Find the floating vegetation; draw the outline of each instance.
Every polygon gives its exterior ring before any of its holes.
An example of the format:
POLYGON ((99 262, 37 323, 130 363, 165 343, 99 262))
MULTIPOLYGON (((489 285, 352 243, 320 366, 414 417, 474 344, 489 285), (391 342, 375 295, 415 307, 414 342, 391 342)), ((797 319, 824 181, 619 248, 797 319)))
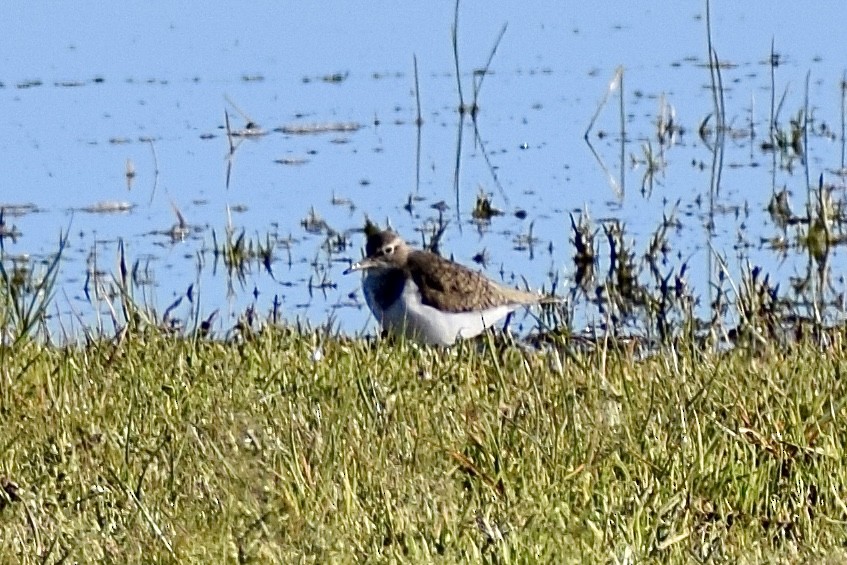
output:
POLYGON ((490 222, 491 219, 496 216, 503 215, 502 211, 494 207, 491 200, 492 196, 493 195, 485 193, 481 188, 480 191, 476 198, 475 204, 471 214, 473 219, 483 222, 490 222))
POLYGON ((314 207, 310 207, 309 212, 305 218, 301 220, 301 225, 305 230, 307 232, 311 234, 320 234, 325 232, 332 231, 328 223, 315 211, 314 207))
POLYGON ((345 81, 349 76, 349 71, 345 71, 343 72, 339 72, 322 75, 315 77, 309 77, 307 76, 302 78, 302 82, 307 84, 317 80, 321 82, 339 84, 345 81))
POLYGON ((517 251, 525 251, 529 250, 532 255, 533 248, 541 241, 533 235, 534 226, 534 222, 530 222, 526 232, 519 233, 513 237, 513 249, 517 251))
POLYGON ((16 225, 8 223, 6 219, 6 209, 0 206, 0 250, 3 246, 4 239, 11 239, 14 244, 22 234, 21 232, 16 225))
POLYGON ((242 283, 246 282, 246 275, 252 262, 258 262, 267 272, 272 273, 273 254, 275 243, 270 234, 266 235, 264 242, 247 238, 245 229, 237 233, 233 228, 226 228, 226 238, 222 241, 218 240, 216 231, 212 229, 212 252, 217 266, 217 260, 222 260, 229 273, 235 274, 242 283))
POLYGON ((789 200, 789 194, 787 188, 781 190, 773 194, 767 206, 767 210, 772 220, 779 228, 784 229, 790 225, 796 224, 800 222, 800 218, 796 217, 792 212, 789 200))
POLYGON ((54 86, 58 87, 69 88, 74 88, 84 86, 87 84, 85 81, 77 80, 69 80, 67 81, 58 81, 54 82, 54 86))
POLYGON ((170 237, 172 242, 184 241, 186 237, 190 234, 191 228, 183 215, 175 203, 171 202, 172 209, 177 218, 177 223, 173 225, 167 233, 170 237))
POLYGON ((131 158, 127 158, 125 166, 125 176, 126 180, 127 190, 131 190, 132 188, 133 182, 136 176, 136 172, 134 163, 131 158))
POLYGON ((656 176, 664 171, 666 167, 664 156, 660 153, 654 152, 652 145, 649 141, 642 144, 642 155, 640 159, 634 155, 631 156, 633 167, 644 167, 644 172, 642 176, 641 189, 642 194, 648 196, 652 195, 656 176))
POLYGON ((660 146, 664 147, 674 145, 685 132, 684 127, 680 125, 676 118, 676 110, 666 99, 664 94, 660 97, 659 110, 655 123, 656 127, 656 138, 660 146))
POLYGON ((338 196, 333 192, 330 202, 332 206, 347 207, 352 213, 356 208, 356 207, 352 200, 352 199, 344 197, 338 196))
POLYGON ((135 204, 123 201, 102 201, 91 205, 80 208, 79 210, 87 213, 98 214, 107 214, 126 213, 130 212, 135 208, 135 204))
POLYGON ((2 210, 4 216, 10 216, 14 217, 23 216, 27 214, 39 212, 40 210, 38 206, 32 203, 16 204, 4 203, 0 205, 0 210, 2 210))
POLYGON ((292 166, 300 166, 309 163, 309 159, 302 157, 285 157, 283 158, 275 159, 274 162, 278 164, 292 166))
POLYGON ((361 124, 354 122, 325 122, 323 123, 291 124, 282 126, 276 130, 282 133, 292 135, 306 135, 319 134, 331 132, 337 132, 344 133, 357 131, 362 128, 361 124))
POLYGON ((346 234, 332 231, 327 234, 325 239, 320 248, 327 252, 330 256, 345 253, 351 244, 346 234))
POLYGON ((16 84, 16 88, 21 89, 28 89, 38 87, 43 85, 42 81, 38 79, 29 80, 20 82, 16 84))
POLYGON ((483 249, 475 254, 472 258, 474 262, 480 265, 484 268, 487 268, 488 264, 490 260, 490 254, 487 249, 483 249))

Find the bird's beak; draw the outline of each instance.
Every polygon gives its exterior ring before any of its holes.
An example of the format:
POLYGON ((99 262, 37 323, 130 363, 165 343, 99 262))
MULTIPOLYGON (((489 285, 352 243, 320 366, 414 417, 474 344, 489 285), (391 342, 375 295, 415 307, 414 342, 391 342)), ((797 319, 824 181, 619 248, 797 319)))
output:
POLYGON ((343 276, 357 271, 361 271, 376 267, 378 266, 378 262, 370 258, 366 258, 358 262, 354 263, 347 269, 343 272, 343 276))

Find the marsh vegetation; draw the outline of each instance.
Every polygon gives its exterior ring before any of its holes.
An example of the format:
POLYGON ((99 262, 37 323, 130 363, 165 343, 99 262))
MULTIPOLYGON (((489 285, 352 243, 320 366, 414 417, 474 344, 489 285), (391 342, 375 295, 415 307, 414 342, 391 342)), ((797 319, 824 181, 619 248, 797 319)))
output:
MULTIPOLYGON (((66 228, 50 254, 32 255, 8 251, 26 240, 17 219, 38 211, 33 205, 0 208, 0 562, 255 562, 399 560, 417 562, 843 562, 847 514, 845 305, 844 277, 847 79, 840 77, 840 111, 824 113, 811 97, 807 74, 804 103, 791 107, 778 73, 782 59, 771 44, 768 118, 742 117, 728 107, 723 74, 734 67, 710 46, 702 63, 712 101, 697 120, 682 123, 669 96, 646 118, 629 110, 624 68, 616 69, 583 137, 606 181, 587 190, 609 194, 618 210, 660 195, 675 151, 687 142, 705 156, 690 163, 708 182, 686 201, 662 198, 658 221, 643 221, 636 236, 622 218, 572 205, 537 212, 517 201, 488 142, 485 101, 505 25, 478 69, 462 69, 458 1, 451 35, 456 98, 448 108, 456 127, 452 193, 444 200, 425 197, 421 188, 421 140, 429 133, 416 57, 412 63, 417 167, 413 191, 394 195, 395 212, 408 214, 409 240, 448 256, 443 237, 450 232, 487 234, 500 222, 516 222, 501 232, 514 252, 550 265, 542 286, 563 300, 537 315, 515 315, 505 328, 447 348, 432 348, 354 331, 338 317, 364 309, 358 292, 339 288, 335 277, 358 256, 366 215, 355 198, 333 194, 329 206, 357 226, 339 227, 311 202, 301 221, 264 228, 240 225, 234 204, 218 229, 193 225, 172 200, 173 226, 151 232, 163 249, 178 249, 187 239, 197 244, 181 256, 195 271, 165 303, 156 291, 156 258, 135 254, 129 234, 106 244, 94 236, 73 301, 61 273, 75 268, 66 228), (770 194, 760 207, 726 197, 727 169, 769 169, 756 194, 770 194), (283 291, 303 288, 303 301, 333 303, 324 319, 300 315, 283 291), (484 181, 469 202, 463 181, 470 152, 482 165, 484 181), (208 298, 209 275, 225 281, 226 296, 248 297, 235 308, 208 298), (557 239, 538 235, 546 211, 563 220, 557 239), (793 267, 790 276, 762 265, 762 254, 793 267), (303 235, 318 242, 308 260, 296 254, 303 235), (813 154, 823 142, 840 147, 840 159, 813 154), (715 226, 728 217, 734 224, 730 245, 715 226), (728 156, 736 145, 750 153, 742 165, 728 156), (621 116, 612 130, 598 118, 611 112, 621 116), (261 275, 274 284, 263 294, 256 280, 261 275)), ((300 120, 278 127, 263 127, 230 99, 219 130, 200 139, 227 145, 223 191, 247 165, 237 160, 244 142, 263 144, 273 136, 348 135, 381 123, 300 120)), ((466 256, 506 285, 527 286, 514 269, 491 263, 491 251, 487 247, 466 256)), ((83 214, 127 213, 137 207, 120 199, 78 209, 83 214)), ((304 167, 313 154, 277 156, 273 166, 304 167)), ((158 192, 157 140, 143 138, 154 159, 150 203, 158 192)), ((302 80, 342 85, 350 74, 339 71, 302 80)), ((140 168, 126 161, 126 188, 138 191, 140 168)))

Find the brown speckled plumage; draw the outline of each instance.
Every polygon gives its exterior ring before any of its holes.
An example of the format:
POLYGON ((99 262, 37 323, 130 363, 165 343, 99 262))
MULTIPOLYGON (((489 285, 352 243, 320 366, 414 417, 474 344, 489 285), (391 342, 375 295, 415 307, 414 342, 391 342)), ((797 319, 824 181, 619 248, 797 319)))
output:
POLYGON ((502 286, 490 280, 480 273, 455 262, 450 261, 430 252, 411 248, 392 230, 369 232, 366 244, 366 262, 374 263, 385 278, 385 284, 380 284, 394 300, 399 293, 398 284, 401 280, 410 278, 418 288, 423 303, 444 312, 471 312, 504 305, 527 305, 549 301, 548 297, 502 286))

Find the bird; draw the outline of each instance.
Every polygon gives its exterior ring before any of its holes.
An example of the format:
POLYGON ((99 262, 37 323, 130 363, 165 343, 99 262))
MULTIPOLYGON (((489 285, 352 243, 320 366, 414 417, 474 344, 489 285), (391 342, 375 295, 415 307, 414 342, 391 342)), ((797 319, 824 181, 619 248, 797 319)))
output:
POLYGON ((477 271, 428 251, 412 248, 393 229, 380 230, 369 223, 366 227, 367 238, 364 259, 354 263, 342 273, 363 272, 363 289, 366 303, 384 330, 392 334, 405 337, 424 344, 447 346, 452 345, 458 340, 476 336, 518 308, 541 303, 558 302, 557 298, 511 288, 496 283, 477 271))

